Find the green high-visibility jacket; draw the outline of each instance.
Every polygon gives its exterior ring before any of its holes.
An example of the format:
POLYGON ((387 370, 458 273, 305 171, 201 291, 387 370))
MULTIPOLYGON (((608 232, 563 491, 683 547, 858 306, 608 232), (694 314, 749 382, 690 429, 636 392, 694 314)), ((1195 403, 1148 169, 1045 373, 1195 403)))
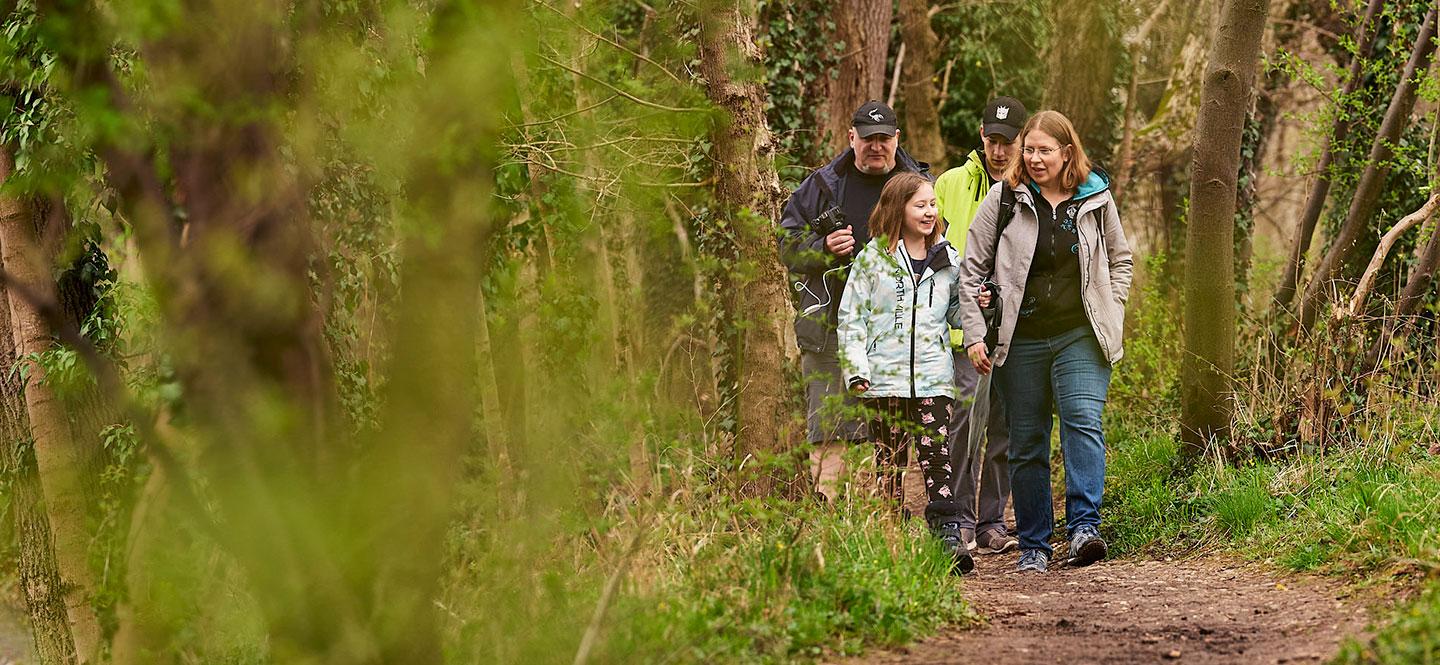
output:
MULTIPOLYGON (((934 184, 940 214, 946 225, 945 237, 960 255, 964 256, 967 235, 971 223, 983 200, 994 182, 989 176, 985 168, 983 155, 978 149, 971 152, 963 164, 945 171, 934 184)), ((963 342, 963 332, 954 328, 951 332, 951 341, 954 348, 961 349, 963 342)))

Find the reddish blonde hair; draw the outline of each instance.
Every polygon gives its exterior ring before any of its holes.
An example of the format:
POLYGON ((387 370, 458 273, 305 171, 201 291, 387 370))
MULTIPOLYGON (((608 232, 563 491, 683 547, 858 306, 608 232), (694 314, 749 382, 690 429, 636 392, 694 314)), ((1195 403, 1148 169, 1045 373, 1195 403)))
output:
MULTIPOLYGON (((883 189, 878 202, 869 219, 869 228, 872 236, 877 238, 884 237, 888 242, 887 251, 893 252, 900 241, 906 205, 922 185, 933 185, 930 179, 918 173, 907 171, 891 177, 883 189)), ((934 245, 943 237, 944 229, 937 215, 937 222, 930 235, 925 238, 927 250, 934 245)))
POLYGON ((1029 184, 1031 180, 1025 166, 1023 150, 1027 136, 1033 131, 1039 130, 1056 139, 1062 149, 1069 147, 1072 151, 1070 159, 1066 161, 1059 174, 1059 184, 1067 191, 1075 191, 1088 178, 1091 171, 1091 163, 1086 155, 1080 138, 1070 120, 1058 111, 1044 110, 1030 117, 1017 137, 1021 152, 1020 158, 1015 160, 1008 166, 1003 178, 1011 187, 1018 187, 1022 184, 1029 184))

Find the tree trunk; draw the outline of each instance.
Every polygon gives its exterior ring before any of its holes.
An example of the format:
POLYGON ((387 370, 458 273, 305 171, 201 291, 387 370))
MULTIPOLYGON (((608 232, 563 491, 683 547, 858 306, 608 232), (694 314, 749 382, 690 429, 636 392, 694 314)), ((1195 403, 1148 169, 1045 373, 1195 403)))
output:
POLYGON ((1209 441, 1227 438, 1233 404, 1230 377, 1234 368, 1235 310, 1235 286, 1233 258, 1237 180, 1242 134, 1251 95, 1269 0, 1227 0, 1213 38, 1211 53, 1205 76, 1195 138, 1185 277, 1184 346, 1181 373, 1182 397, 1182 439, 1187 456, 1199 456, 1209 441))
MULTIPOLYGON (((7 371, 0 378, 0 453, 10 473, 10 511, 17 547, 16 555, 19 580, 29 614, 36 654, 43 665, 71 664, 77 661, 64 595, 42 491, 33 455, 23 386, 17 374, 7 371)), ((0 300, 0 367, 11 368, 17 361, 8 300, 0 300)), ((7 198, 0 206, 7 208, 16 204, 7 198)))
POLYGON ((1114 81, 1118 54, 1121 50, 1118 37, 1110 27, 1111 10, 1107 2, 1095 2, 1091 0, 1052 0, 1050 13, 1056 36, 1047 52, 1047 77, 1043 107, 1059 111, 1072 121, 1091 159, 1103 164, 1110 155, 1113 128, 1109 119, 1114 101, 1110 94, 1114 81))
MULTIPOLYGON (((788 388, 782 370, 785 358, 783 328, 790 319, 790 302, 771 229, 782 193, 772 162, 774 146, 764 118, 765 90, 759 81, 735 72, 758 71, 762 56, 754 41, 755 7, 749 0, 717 1, 703 17, 700 57, 709 97, 724 113, 714 132, 717 201, 722 215, 729 218, 736 232, 737 264, 730 269, 728 293, 737 322, 739 347, 734 351, 738 384, 737 457, 778 458, 789 455, 792 419, 786 407, 788 388)), ((742 486, 743 493, 759 496, 788 488, 787 466, 742 486)))
POLYGON ((1418 85, 1417 76, 1426 70, 1435 48, 1436 11, 1433 7, 1427 14, 1404 72, 1396 87, 1379 130, 1373 142, 1362 174, 1345 220, 1306 288, 1300 307, 1298 328, 1302 332, 1310 328, 1323 304, 1329 301, 1329 291, 1352 252, 1357 241, 1369 224, 1391 168, 1391 159, 1396 145, 1414 107, 1418 85))
POLYGON ((930 23, 930 3, 926 0, 900 0, 899 5, 902 38, 906 47, 906 66, 901 73, 903 110, 901 117, 907 151, 919 159, 930 162, 935 173, 943 172, 946 155, 944 143, 941 136, 935 84, 935 62, 938 51, 938 41, 930 23))
MULTIPOLYGON (((42 500, 52 536, 59 586, 27 588, 27 600, 33 591, 43 600, 40 619, 35 626, 38 648, 42 629, 49 647, 53 647, 55 628, 46 624, 57 617, 49 594, 61 595, 73 643, 75 662, 88 663, 98 658, 102 636, 92 599, 95 585, 89 566, 90 535, 87 528, 86 455, 73 435, 61 401, 45 382, 45 371, 38 363, 16 359, 25 364, 23 392, 40 486, 29 498, 42 500)), ((0 261, 15 287, 6 289, 9 331, 15 355, 21 359, 50 350, 54 344, 36 303, 21 297, 18 288, 57 307, 54 281, 40 255, 32 206, 8 196, 0 198, 0 261)), ((45 576, 43 557, 49 536, 33 533, 41 524, 32 522, 25 525, 31 536, 32 556, 37 560, 35 574, 45 576)), ((8 180, 14 166, 8 149, 0 150, 0 184, 8 180)), ((37 579, 34 583, 44 585, 49 580, 37 579)))
POLYGON ((1118 166, 1114 173, 1114 190, 1118 199, 1123 199, 1127 192, 1127 186, 1134 164, 1134 148, 1135 119, 1141 64, 1141 48, 1169 5, 1169 0, 1160 0, 1140 27, 1128 45, 1130 65, 1128 88, 1122 113, 1122 129, 1121 144, 1118 166))
MULTIPOLYGON (((1315 229, 1324 207, 1331 183, 1330 170, 1336 146, 1343 145, 1353 124, 1353 119, 1342 109, 1336 108, 1330 132, 1322 139, 1324 143, 1316 171, 1315 181, 1296 225, 1296 231, 1282 277, 1272 298, 1272 318, 1288 309, 1294 296, 1315 229)), ((1357 52, 1353 56, 1348 74, 1337 99, 1345 100, 1352 96, 1363 78, 1363 68, 1373 48, 1374 38, 1372 28, 1385 0, 1370 0, 1365 13, 1356 29, 1357 52)))
POLYGON ((868 100, 881 100, 884 92, 885 73, 893 11, 891 0, 842 0, 835 4, 835 41, 844 43, 835 74, 829 81, 827 98, 829 102, 825 120, 828 136, 825 142, 831 149, 831 154, 836 154, 848 147, 847 134, 855 111, 868 100))

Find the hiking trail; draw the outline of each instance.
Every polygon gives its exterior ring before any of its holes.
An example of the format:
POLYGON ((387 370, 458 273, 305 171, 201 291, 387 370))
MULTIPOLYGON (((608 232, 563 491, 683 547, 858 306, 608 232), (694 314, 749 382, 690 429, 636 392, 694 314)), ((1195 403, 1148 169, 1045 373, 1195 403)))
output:
POLYGON ((964 579, 964 596, 982 621, 969 627, 944 629, 933 637, 899 649, 872 652, 847 662, 895 665, 914 663, 984 663, 995 665, 1030 663, 1319 663, 1333 658, 1346 636, 1363 637, 1368 618, 1362 602, 1340 583, 1311 577, 1271 573, 1255 565, 1208 555, 1190 559, 1104 561, 1085 568, 1055 567, 1045 574, 1015 572, 1018 553, 976 556, 976 571, 964 579))

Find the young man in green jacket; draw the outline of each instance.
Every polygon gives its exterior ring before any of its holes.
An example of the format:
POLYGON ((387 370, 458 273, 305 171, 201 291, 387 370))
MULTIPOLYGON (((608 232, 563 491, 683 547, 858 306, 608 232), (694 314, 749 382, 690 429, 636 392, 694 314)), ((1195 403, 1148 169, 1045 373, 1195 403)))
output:
MULTIPOLYGON (((1003 400, 992 385, 985 443, 972 456, 969 448, 970 404, 974 403, 979 377, 963 350, 961 330, 952 330, 952 350, 954 354, 956 397, 948 430, 955 487, 955 500, 961 504, 962 537, 970 549, 985 553, 998 553, 1015 549, 1019 542, 1007 532, 1004 514, 1010 495, 1009 467, 1007 458, 1009 437, 1003 400)), ((1011 164, 1020 158, 1014 140, 1028 117, 1023 103, 1011 97, 996 97, 985 106, 980 129, 982 149, 971 152, 963 164, 947 171, 936 181, 935 188, 941 215, 947 225, 946 238, 963 256, 970 224, 986 195, 1011 164)))

